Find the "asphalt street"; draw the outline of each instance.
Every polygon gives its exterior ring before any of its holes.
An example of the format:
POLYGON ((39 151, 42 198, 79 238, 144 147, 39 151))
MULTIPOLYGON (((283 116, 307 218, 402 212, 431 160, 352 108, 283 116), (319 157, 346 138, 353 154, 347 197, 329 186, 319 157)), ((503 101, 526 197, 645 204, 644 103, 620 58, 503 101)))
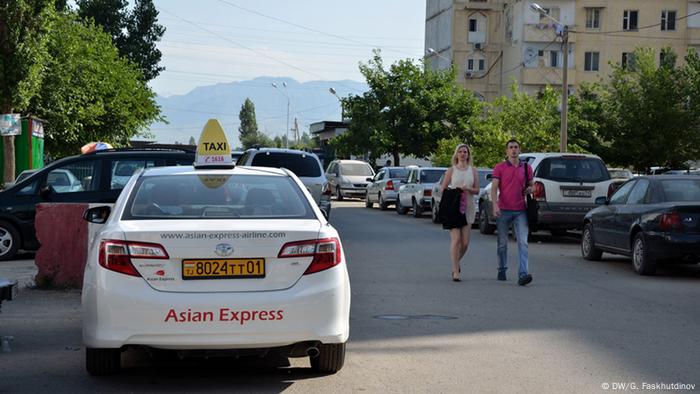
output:
MULTIPOLYGON (((341 234, 352 285, 351 333, 345 367, 336 375, 324 376, 311 373, 306 359, 235 360, 231 359, 195 360, 152 359, 140 351, 123 355, 124 370, 118 375, 105 378, 91 378, 84 370, 84 350, 81 343, 80 294, 75 290, 40 290, 24 287, 15 301, 3 303, 0 318, 0 336, 12 336, 11 352, 0 352, 0 392, 229 392, 233 391, 298 392, 546 392, 596 393, 620 389, 665 387, 649 384, 680 384, 700 386, 700 346, 699 267, 663 267, 655 277, 642 277, 634 274, 627 259, 606 255, 601 263, 582 260, 577 237, 534 236, 530 242, 530 267, 535 281, 525 288, 517 285, 516 243, 509 242, 509 281, 496 282, 496 237, 472 231, 472 243, 462 264, 462 283, 451 282, 447 232, 426 217, 399 216, 392 210, 366 209, 360 201, 334 202, 331 221, 341 234)), ((0 277, 14 277, 27 284, 34 271, 32 260, 0 262, 0 277)))

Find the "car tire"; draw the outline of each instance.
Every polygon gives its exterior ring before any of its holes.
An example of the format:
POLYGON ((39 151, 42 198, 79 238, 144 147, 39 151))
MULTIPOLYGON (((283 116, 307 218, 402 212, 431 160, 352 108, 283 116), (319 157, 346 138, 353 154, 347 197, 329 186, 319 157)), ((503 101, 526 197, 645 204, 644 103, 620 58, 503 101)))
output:
POLYGON ((586 223, 583 230, 582 234, 581 243, 581 248, 582 256, 585 260, 596 261, 600 261, 603 253, 600 249, 596 248, 594 240, 593 228, 591 223, 586 223))
POLYGON ((396 211, 399 215, 404 215, 407 213, 408 209, 403 207, 400 201, 400 198, 397 198, 397 201, 395 205, 396 211))
POLYGON ((385 201, 383 199, 381 194, 379 194, 378 197, 378 203, 380 207, 380 210, 387 210, 389 204, 385 201))
POLYGON ((95 376, 100 376, 113 374, 118 372, 121 367, 121 353, 120 349, 106 348, 86 348, 86 369, 89 374, 95 376))
POLYGON ((6 221, 0 221, 0 260, 9 260, 14 259, 20 246, 21 240, 18 232, 12 224, 6 221))
POLYGON ((365 207, 368 208, 373 208, 373 204, 370 200, 369 193, 366 193, 365 200, 365 207))
POLYGON ((480 213, 479 229, 480 233, 488 235, 494 234, 495 230, 496 230, 496 226, 489 223, 489 219, 488 214, 484 208, 484 203, 480 207, 480 213))
POLYGON ((656 270, 656 262, 652 259, 649 256, 646 243, 643 232, 639 231, 634 237, 632 251, 632 261, 635 272, 641 275, 653 275, 656 270))
POLYGON ((433 199, 431 202, 431 214, 433 223, 438 223, 439 221, 438 216, 439 218, 439 207, 433 199))
POLYGON ((322 344, 318 347, 319 351, 318 356, 310 358, 310 363, 313 370, 320 373, 330 373, 332 374, 337 372, 344 366, 346 343, 340 344, 322 344))
POLYGON ((414 218, 420 218, 422 215, 422 207, 418 204, 416 199, 413 199, 412 202, 412 213, 414 218))
POLYGON ((341 192, 340 187, 336 187, 336 200, 339 201, 343 201, 343 197, 341 192))

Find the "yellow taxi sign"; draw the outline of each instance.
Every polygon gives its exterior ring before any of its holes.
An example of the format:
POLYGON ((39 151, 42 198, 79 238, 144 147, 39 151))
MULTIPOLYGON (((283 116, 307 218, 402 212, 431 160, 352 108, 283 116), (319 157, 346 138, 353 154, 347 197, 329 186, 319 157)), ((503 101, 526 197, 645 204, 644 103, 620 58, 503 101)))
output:
POLYGON ((229 168, 233 166, 230 147, 222 127, 217 119, 209 119, 203 129, 199 139, 196 154, 195 167, 220 167, 229 168))

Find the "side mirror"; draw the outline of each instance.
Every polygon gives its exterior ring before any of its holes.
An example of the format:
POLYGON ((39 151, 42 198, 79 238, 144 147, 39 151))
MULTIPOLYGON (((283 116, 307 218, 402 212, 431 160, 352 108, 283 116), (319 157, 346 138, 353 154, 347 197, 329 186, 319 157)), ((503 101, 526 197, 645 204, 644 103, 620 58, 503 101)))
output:
POLYGON ((609 201, 607 197, 603 196, 599 197, 598 196, 595 200, 595 204, 598 205, 608 205, 609 203, 609 201))
POLYGON ((51 197, 55 192, 54 188, 50 185, 47 184, 40 189, 39 194, 44 200, 50 201, 51 197))
POLYGON ((366 181, 371 182, 373 182, 373 178, 372 177, 368 177, 367 176, 366 181))
POLYGON ((486 176, 486 180, 491 180, 492 178, 492 174, 487 174, 486 176))
POLYGON ((99 224, 104 224, 107 220, 111 212, 111 207, 107 206, 100 206, 96 207, 90 208, 85 211, 83 215, 83 219, 89 222, 99 224))

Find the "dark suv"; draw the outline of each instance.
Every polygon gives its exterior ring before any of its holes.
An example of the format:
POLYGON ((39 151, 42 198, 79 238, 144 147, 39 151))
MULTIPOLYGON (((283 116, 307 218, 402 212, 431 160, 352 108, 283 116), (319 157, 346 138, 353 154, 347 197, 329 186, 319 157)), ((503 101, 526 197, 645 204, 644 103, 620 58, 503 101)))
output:
POLYGON ((36 250, 40 246, 36 238, 34 223, 37 203, 49 202, 62 203, 114 203, 128 180, 135 171, 145 167, 184 165, 192 165, 195 156, 194 151, 162 149, 131 149, 127 148, 97 151, 87 154, 60 159, 39 170, 0 193, 0 260, 8 260, 13 258, 19 249, 28 250, 36 250))

